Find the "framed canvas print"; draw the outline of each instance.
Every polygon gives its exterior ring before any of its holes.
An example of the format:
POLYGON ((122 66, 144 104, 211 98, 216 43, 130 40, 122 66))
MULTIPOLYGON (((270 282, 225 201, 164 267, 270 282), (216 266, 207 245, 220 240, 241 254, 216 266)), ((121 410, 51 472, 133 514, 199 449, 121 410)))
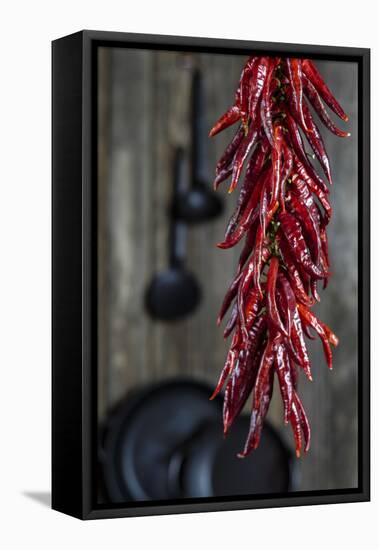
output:
POLYGON ((370 53, 367 49, 85 31, 53 41, 53 295, 52 508, 83 519, 362 501, 369 500, 369 345, 369 97, 370 53))

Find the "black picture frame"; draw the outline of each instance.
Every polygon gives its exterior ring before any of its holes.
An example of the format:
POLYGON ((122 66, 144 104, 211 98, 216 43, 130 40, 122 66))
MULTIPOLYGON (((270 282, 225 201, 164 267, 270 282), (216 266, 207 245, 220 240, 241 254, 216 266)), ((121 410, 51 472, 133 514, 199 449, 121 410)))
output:
POLYGON ((89 519, 258 508, 366 501, 370 499, 370 205, 370 49, 169 36, 93 31, 85 30, 52 42, 52 93, 53 97, 52 156, 53 210, 52 373, 52 508, 81 519, 89 519), (248 54, 253 51, 286 56, 306 56, 310 58, 355 61, 359 68, 359 139, 358 162, 359 190, 359 282, 358 295, 359 341, 358 424, 359 432, 359 488, 327 491, 298 492, 287 495, 269 495, 253 497, 198 499, 117 505, 97 505, 95 501, 96 471, 96 410, 97 274, 96 242, 97 226, 96 165, 97 115, 95 105, 97 74, 96 54, 98 46, 110 46, 220 53, 248 54))

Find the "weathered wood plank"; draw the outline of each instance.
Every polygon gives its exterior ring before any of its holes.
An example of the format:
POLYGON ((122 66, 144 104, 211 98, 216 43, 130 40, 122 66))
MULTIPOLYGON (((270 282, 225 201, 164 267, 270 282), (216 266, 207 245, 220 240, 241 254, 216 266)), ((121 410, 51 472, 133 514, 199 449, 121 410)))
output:
MULTIPOLYGON (((227 346, 214 322, 224 293, 233 275, 239 250, 221 251, 214 245, 222 238, 226 222, 237 197, 220 191, 225 200, 225 211, 220 219, 190 229, 188 235, 188 266, 196 275, 202 287, 203 299, 199 309, 187 319, 173 324, 152 321, 144 310, 144 295, 152 275, 167 267, 168 211, 172 193, 172 163, 175 146, 189 146, 189 119, 188 102, 190 67, 196 65, 203 71, 206 102, 205 128, 209 127, 233 100, 234 89, 243 61, 242 57, 121 50, 104 52, 100 66, 99 201, 100 230, 99 239, 100 270, 99 411, 101 418, 128 389, 138 385, 175 376, 189 376, 215 383, 226 354, 227 346)), ((342 342, 335 354, 335 370, 331 373, 327 372, 319 343, 312 344, 314 383, 302 380, 300 390, 312 424, 313 438, 311 454, 299 462, 302 490, 355 486, 357 470, 356 404, 357 362, 357 139, 357 71, 354 65, 326 62, 318 64, 351 118, 349 126, 352 136, 348 141, 324 133, 334 170, 335 185, 331 193, 335 214, 330 230, 331 255, 334 275, 318 309, 320 316, 333 327, 342 342)), ((233 134, 231 129, 208 142, 204 176, 211 184, 215 163, 233 134)), ((292 446, 292 433, 282 425, 282 409, 277 386, 268 416, 292 446)))

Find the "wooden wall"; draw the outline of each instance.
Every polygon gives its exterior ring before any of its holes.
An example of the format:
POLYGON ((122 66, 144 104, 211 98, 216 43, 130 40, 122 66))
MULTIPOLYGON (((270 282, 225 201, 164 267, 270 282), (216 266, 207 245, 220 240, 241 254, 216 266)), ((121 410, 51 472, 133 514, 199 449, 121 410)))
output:
MULTIPOLYGON (((202 287, 203 299, 196 313, 187 319, 173 324, 152 321, 144 310, 144 294, 153 274, 167 266, 168 208, 172 190, 172 163, 174 147, 189 145, 189 87, 191 67, 200 67, 204 76, 206 95, 206 130, 230 103, 244 58, 236 56, 139 51, 123 49, 101 49, 99 60, 99 384, 99 421, 130 388, 173 376, 188 376, 207 381, 214 385, 224 360, 227 347, 215 322, 221 300, 234 271, 239 250, 221 251, 214 246, 221 237, 237 196, 224 196, 227 209, 219 219, 190 229, 188 235, 188 266, 196 275, 202 287)), ((319 307, 320 316, 333 327, 342 342, 335 354, 334 372, 328 372, 318 342, 312 346, 314 382, 302 381, 301 393, 312 424, 313 436, 311 453, 300 462, 300 490, 354 487, 357 482, 357 437, 356 433, 357 335, 356 311, 357 303, 357 155, 356 142, 357 120, 357 70, 354 64, 323 62, 318 65, 351 118, 349 128, 353 136, 347 140, 325 135, 334 171, 335 183, 332 193, 335 217, 330 229, 331 253, 334 275, 319 307)), ((215 163, 231 136, 231 132, 209 140, 204 176, 211 182, 215 163)), ((282 427, 282 410, 277 389, 268 416, 292 446, 291 429, 282 427)))

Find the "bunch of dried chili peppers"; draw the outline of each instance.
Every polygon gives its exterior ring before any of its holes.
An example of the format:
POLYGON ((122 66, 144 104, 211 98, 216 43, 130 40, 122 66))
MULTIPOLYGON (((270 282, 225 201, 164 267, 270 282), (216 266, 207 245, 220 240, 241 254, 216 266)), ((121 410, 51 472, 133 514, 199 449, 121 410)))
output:
POLYGON ((327 86, 313 62, 307 59, 258 57, 250 57, 243 68, 234 103, 219 119, 210 132, 210 137, 238 122, 238 129, 216 166, 215 189, 231 176, 229 194, 241 183, 236 208, 227 226, 224 240, 217 245, 225 250, 245 239, 235 276, 225 296, 218 318, 219 325, 231 306, 231 314, 224 331, 225 338, 233 334, 226 361, 213 396, 217 395, 225 385, 223 417, 225 435, 252 393, 251 424, 244 448, 239 456, 245 456, 258 447, 264 420, 271 400, 274 378, 276 373, 284 406, 284 422, 291 424, 295 437, 296 455, 300 456, 304 437, 304 452, 308 451, 310 444, 310 426, 298 392, 298 372, 300 368, 312 380, 310 361, 305 341, 306 337, 313 339, 312 330, 320 337, 328 366, 332 368, 332 346, 338 345, 338 339, 328 326, 316 317, 310 308, 319 300, 318 282, 326 288, 330 274, 326 228, 332 216, 328 186, 316 170, 304 145, 304 136, 320 164, 328 183, 332 183, 330 165, 322 137, 314 119, 310 106, 327 128, 337 136, 345 137, 350 134, 336 127, 325 107, 324 103, 345 122, 349 119, 327 86))

